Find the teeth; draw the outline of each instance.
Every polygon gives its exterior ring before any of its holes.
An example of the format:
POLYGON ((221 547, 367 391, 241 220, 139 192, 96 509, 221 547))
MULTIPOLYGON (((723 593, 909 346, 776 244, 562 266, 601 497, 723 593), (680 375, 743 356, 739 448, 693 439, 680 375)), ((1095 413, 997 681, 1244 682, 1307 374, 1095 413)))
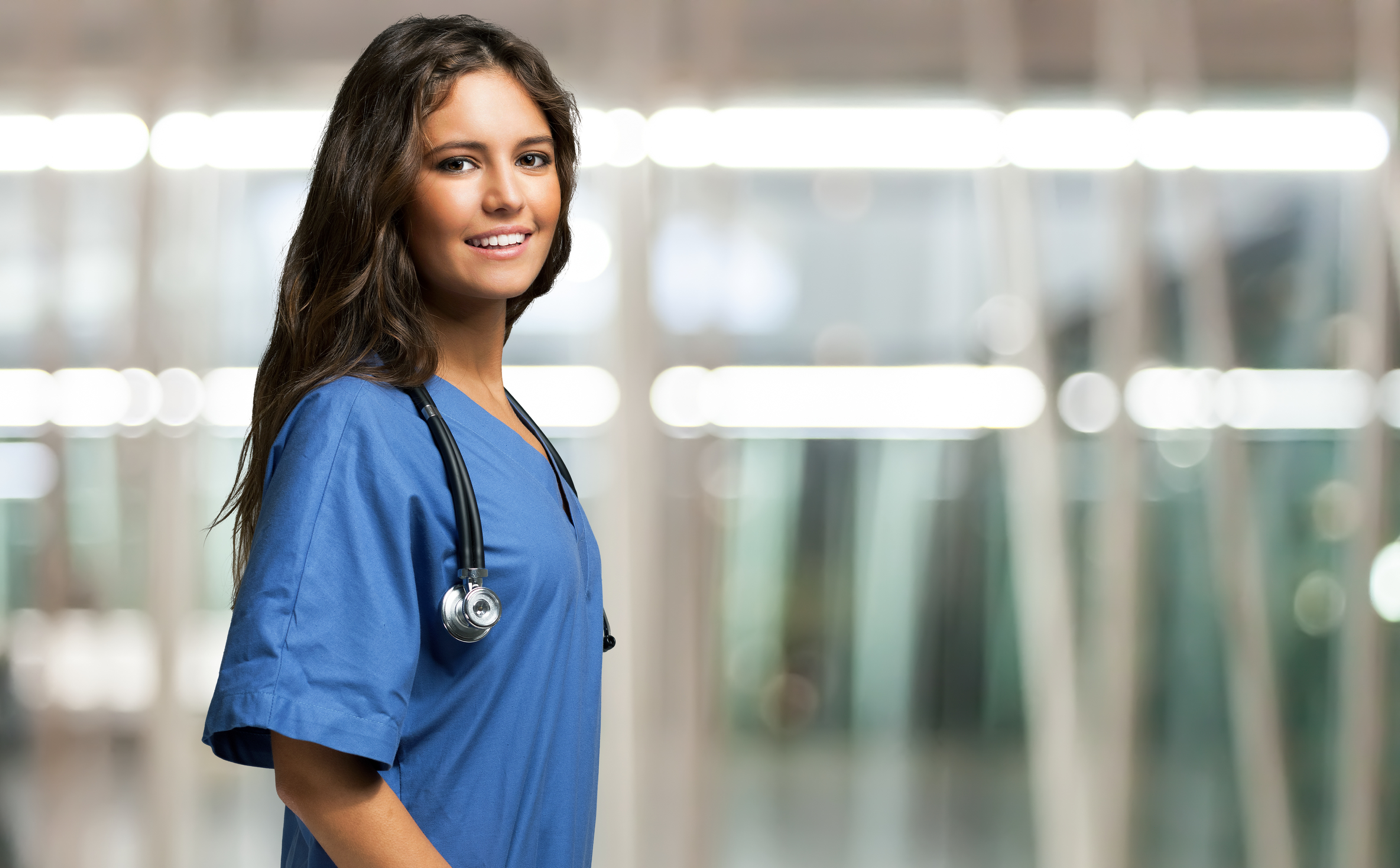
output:
POLYGON ((468 242, 471 246, 484 247, 497 247, 523 243, 525 237, 525 233, 512 233, 486 237, 482 239, 472 240, 468 242))

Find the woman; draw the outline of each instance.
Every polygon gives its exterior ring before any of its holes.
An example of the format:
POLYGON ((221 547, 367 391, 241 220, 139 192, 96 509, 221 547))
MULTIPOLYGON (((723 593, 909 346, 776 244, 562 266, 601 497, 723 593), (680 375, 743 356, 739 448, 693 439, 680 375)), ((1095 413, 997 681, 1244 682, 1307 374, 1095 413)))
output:
POLYGON ((277 792, 286 804, 283 866, 578 866, 590 863, 596 798, 603 615, 596 543, 564 471, 546 450, 547 442, 512 406, 502 385, 501 354, 511 326, 532 300, 547 292, 569 255, 568 209, 576 172, 575 106, 537 50, 504 30, 467 16, 402 21, 380 34, 357 61, 338 93, 283 273, 276 322, 257 377, 253 419, 235 488, 221 516, 234 518, 237 583, 233 621, 203 739, 225 760, 275 769, 277 792), (480 642, 459 641, 445 629, 440 603, 459 575, 458 523, 440 452, 414 402, 435 404, 465 460, 479 508, 491 589, 500 596, 501 619, 480 642), (427 397, 411 398, 404 389, 426 383, 427 397))

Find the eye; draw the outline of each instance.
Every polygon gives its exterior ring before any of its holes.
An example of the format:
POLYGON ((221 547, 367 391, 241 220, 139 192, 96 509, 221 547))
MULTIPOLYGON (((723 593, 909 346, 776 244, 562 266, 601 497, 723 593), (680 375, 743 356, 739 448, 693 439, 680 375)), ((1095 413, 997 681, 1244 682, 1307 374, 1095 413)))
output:
POLYGON ((443 171, 451 173, 461 173, 466 171, 473 166, 468 158, 461 156, 454 156, 446 159, 441 162, 438 167, 443 171))
POLYGON ((526 168, 542 168, 550 165, 550 159, 547 155, 536 152, 532 152, 519 157, 518 164, 526 168))

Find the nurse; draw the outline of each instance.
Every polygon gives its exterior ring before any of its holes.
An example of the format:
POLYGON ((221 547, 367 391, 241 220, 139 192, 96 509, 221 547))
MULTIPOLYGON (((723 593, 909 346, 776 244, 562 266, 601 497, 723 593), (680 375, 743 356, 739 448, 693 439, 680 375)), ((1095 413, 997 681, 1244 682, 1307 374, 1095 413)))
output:
POLYGON ((591 859, 597 786, 603 617, 597 544, 571 486, 534 431, 512 408, 502 384, 501 352, 512 325, 533 299, 548 291, 570 255, 568 211, 578 165, 574 105, 536 49, 509 33, 469 16, 404 20, 381 33, 352 67, 335 101, 281 280, 276 321, 257 376, 253 422, 241 458, 238 482, 221 515, 235 523, 234 615, 203 739, 221 759, 274 769, 278 795, 286 802, 282 866, 510 868, 587 866, 591 859), (466 462, 479 506, 490 588, 500 597, 503 616, 483 640, 467 645, 444 630, 438 602, 457 579, 457 526, 443 463, 427 426, 402 388, 425 384, 466 462))

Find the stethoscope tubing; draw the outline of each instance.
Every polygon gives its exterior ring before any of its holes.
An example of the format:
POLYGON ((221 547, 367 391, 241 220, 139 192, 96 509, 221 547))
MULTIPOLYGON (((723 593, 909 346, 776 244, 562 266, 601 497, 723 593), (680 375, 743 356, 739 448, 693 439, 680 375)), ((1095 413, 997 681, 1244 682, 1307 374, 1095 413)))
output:
MULTIPOLYGON (((465 462, 453 435, 424 385, 403 388, 409 396, 417 411, 427 424, 442 459, 453 504, 458 533, 457 556, 459 567, 458 580, 465 588, 482 587, 482 581, 488 574, 485 563, 484 538, 478 506, 465 462)), ((512 408, 537 438, 546 451, 551 462, 577 497, 577 488, 563 460, 549 439, 514 397, 507 391, 506 396, 512 408)), ((611 650, 616 643, 605 611, 603 651, 611 650)))
POLYGON ((424 385, 405 388, 418 412, 426 421, 436 446, 442 458, 453 503, 458 532, 457 553, 459 568, 466 575, 458 574, 461 579, 480 578, 486 575, 483 531, 478 506, 468 472, 457 443, 424 385), (474 570, 480 570, 479 575, 473 575, 474 570))

